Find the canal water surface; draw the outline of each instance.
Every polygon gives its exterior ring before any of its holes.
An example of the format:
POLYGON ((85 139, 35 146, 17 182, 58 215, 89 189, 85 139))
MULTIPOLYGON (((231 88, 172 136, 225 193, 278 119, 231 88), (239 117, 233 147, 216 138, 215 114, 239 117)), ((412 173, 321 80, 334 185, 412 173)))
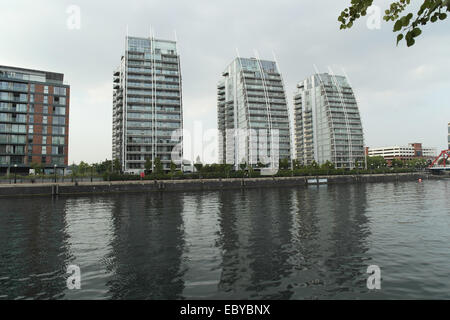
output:
POLYGON ((275 188, 204 192, 97 195, 92 196, 8 198, 0 198, 0 299, 416 299, 450 299, 450 180, 428 180, 423 182, 381 183, 292 188, 275 188), (370 290, 367 286, 367 267, 377 265, 381 271, 381 288, 370 290), (80 267, 81 289, 68 290, 66 281, 70 274, 66 270, 71 264, 80 267))

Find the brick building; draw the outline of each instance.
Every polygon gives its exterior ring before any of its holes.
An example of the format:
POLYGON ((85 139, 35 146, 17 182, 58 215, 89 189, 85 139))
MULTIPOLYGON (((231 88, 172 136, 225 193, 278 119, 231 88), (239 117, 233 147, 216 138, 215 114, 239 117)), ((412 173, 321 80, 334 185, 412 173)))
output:
POLYGON ((30 168, 39 164, 46 173, 53 172, 56 167, 58 172, 67 167, 68 163, 69 108, 70 100, 70 86, 64 83, 64 75, 60 73, 27 69, 5 66, 0 66, 0 174, 9 172, 28 173, 30 168))

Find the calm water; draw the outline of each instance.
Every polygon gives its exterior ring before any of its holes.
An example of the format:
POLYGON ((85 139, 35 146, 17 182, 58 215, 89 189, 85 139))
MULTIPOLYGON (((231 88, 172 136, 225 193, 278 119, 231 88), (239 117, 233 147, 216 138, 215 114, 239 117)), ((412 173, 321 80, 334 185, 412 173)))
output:
POLYGON ((0 298, 5 299, 287 299, 373 299, 450 298, 450 181, 419 182, 243 190, 216 192, 111 195, 50 198, 0 199, 0 298), (81 268, 81 290, 68 290, 66 286, 66 268, 73 263, 81 268), (367 290, 367 267, 373 264, 380 266, 382 275, 381 290, 367 290))

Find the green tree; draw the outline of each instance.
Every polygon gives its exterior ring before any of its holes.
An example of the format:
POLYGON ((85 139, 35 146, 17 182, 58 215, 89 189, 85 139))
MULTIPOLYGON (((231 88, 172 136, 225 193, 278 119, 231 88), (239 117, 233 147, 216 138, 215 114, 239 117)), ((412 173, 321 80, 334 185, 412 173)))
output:
POLYGON ((257 163, 257 167, 260 168, 265 168, 266 166, 266 165, 259 161, 257 163))
POLYGON ((106 159, 106 160, 99 163, 96 163, 92 164, 92 166, 97 174, 103 174, 110 171, 111 170, 112 162, 111 160, 106 159))
MULTIPOLYGON (((405 14, 405 10, 410 6, 411 0, 398 0, 391 3, 388 9, 385 10, 384 20, 394 22, 393 31, 398 32, 397 39, 397 46, 400 41, 405 40, 408 47, 415 45, 415 38, 422 34, 421 26, 424 26, 430 22, 434 23, 440 20, 445 20, 450 9, 450 0, 422 0, 423 3, 415 14, 411 13, 405 14)), ((338 18, 340 24, 340 29, 346 29, 351 28, 356 20, 367 14, 367 9, 373 4, 374 0, 352 0, 350 6, 343 10, 338 18)))
POLYGON ((122 172, 122 170, 120 162, 118 158, 115 158, 113 164, 113 172, 117 174, 123 173, 122 172))
POLYGON ((247 164, 244 158, 240 161, 242 162, 239 164, 240 169, 243 171, 247 168, 247 164))
POLYGON ((162 174, 163 172, 163 166, 160 159, 157 156, 154 160, 154 172, 158 175, 162 174))
POLYGON ((387 166, 387 163, 383 156, 376 156, 374 157, 368 157, 367 160, 367 164, 369 169, 383 168, 387 166))
POLYGON ((203 165, 201 161, 199 156, 198 155, 194 164, 194 166, 196 170, 196 171, 200 173, 202 171, 203 165))
POLYGON ((279 168, 283 170, 285 170, 289 169, 289 160, 286 158, 279 160, 279 168))
POLYGON ((34 168, 35 175, 39 175, 42 174, 43 170, 43 165, 40 163, 32 162, 30 165, 33 170, 34 168))
POLYGON ((90 166, 89 164, 83 161, 82 160, 78 166, 78 172, 80 175, 84 175, 89 172, 90 166))
POLYGON ((176 164, 172 161, 171 161, 170 166, 170 171, 173 178, 174 175, 177 167, 176 164))
POLYGON ((404 163, 402 160, 394 158, 391 162, 392 167, 396 168, 400 168, 403 167, 404 163))
POLYGON ((321 165, 322 170, 323 169, 330 170, 335 168, 334 164, 328 160, 326 162, 321 165))
POLYGON ((318 163, 314 160, 307 166, 310 168, 315 169, 319 168, 319 167, 318 163))
POLYGON ((147 156, 144 166, 146 175, 147 174, 149 174, 151 172, 152 168, 152 160, 148 157, 147 156))
POLYGON ((234 167, 230 164, 224 164, 224 172, 227 178, 229 178, 230 174, 231 170, 232 172, 232 167, 234 167))

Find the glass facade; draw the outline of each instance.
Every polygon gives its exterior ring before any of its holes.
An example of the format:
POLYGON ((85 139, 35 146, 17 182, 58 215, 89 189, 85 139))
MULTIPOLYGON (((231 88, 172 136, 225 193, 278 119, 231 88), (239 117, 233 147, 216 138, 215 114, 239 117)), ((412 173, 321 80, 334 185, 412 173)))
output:
POLYGON ((17 170, 25 172, 35 164, 40 164, 44 168, 54 168, 55 163, 60 168, 68 165, 68 144, 69 86, 63 83, 63 74, 4 66, 0 66, 0 172, 11 172, 11 166, 17 170))
POLYGON ((297 160, 304 165, 310 164, 314 161, 320 164, 330 161, 338 168, 354 168, 357 163, 361 166, 364 161, 364 145, 363 130, 358 107, 353 91, 345 77, 332 75, 325 73, 311 76, 297 85, 298 90, 294 97, 294 111, 296 154, 297 160))
POLYGON ((124 171, 137 173, 143 171, 146 159, 153 160, 159 158, 163 165, 164 170, 169 171, 171 160, 180 168, 182 156, 182 137, 181 132, 183 128, 182 99, 182 91, 179 56, 177 52, 176 42, 151 38, 126 37, 127 48, 118 69, 114 72, 113 79, 113 158, 119 159, 124 171), (172 153, 177 156, 172 158, 172 153))
POLYGON ((233 164, 237 170, 240 163, 246 163, 255 168, 260 162, 265 165, 278 167, 279 160, 284 159, 291 160, 290 149, 290 125, 284 88, 282 78, 275 62, 249 58, 236 58, 225 70, 218 85, 218 118, 219 140, 219 163, 233 164))

